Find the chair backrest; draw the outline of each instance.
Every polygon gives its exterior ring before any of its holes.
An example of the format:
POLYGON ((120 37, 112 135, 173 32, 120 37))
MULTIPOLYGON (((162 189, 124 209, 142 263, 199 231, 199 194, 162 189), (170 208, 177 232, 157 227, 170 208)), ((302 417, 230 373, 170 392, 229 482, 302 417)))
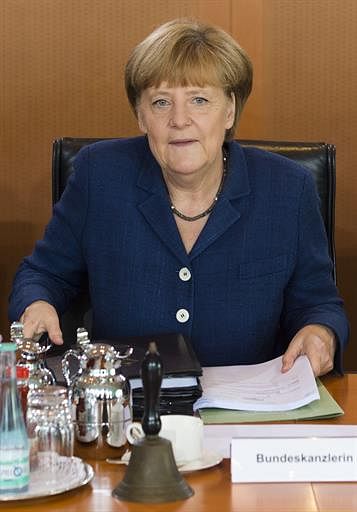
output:
MULTIPOLYGON (((329 251, 333 264, 334 279, 336 276, 334 230, 335 206, 335 146, 330 144, 310 142, 266 141, 254 140, 238 140, 242 146, 250 146, 260 148, 271 152, 280 154, 293 160, 307 168, 312 174, 315 180, 320 200, 320 207, 327 234, 329 251)), ((58 201, 66 185, 68 178, 73 171, 73 162, 78 152, 82 147, 103 139, 97 138, 73 138, 65 137, 54 141, 53 146, 52 179, 52 198, 53 204, 58 201)), ((88 297, 81 298, 71 309, 70 318, 62 317, 62 328, 66 340, 66 326, 68 332, 67 336, 74 341, 75 329, 87 323, 80 321, 84 311, 90 307, 88 297)))

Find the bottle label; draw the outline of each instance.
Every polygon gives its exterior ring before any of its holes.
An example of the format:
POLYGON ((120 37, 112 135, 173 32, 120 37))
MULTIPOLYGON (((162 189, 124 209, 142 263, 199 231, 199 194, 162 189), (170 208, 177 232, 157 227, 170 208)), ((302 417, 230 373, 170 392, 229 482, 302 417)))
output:
POLYGON ((0 469, 0 492, 9 491, 23 490, 28 486, 29 480, 29 460, 27 451, 22 452, 16 451, 15 453, 10 451, 5 455, 5 450, 1 452, 0 469))

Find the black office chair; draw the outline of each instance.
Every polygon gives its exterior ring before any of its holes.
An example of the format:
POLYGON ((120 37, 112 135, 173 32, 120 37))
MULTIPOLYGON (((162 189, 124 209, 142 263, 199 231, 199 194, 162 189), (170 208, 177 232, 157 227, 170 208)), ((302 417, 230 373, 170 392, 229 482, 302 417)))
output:
MULTIPOLYGON (((239 140, 243 146, 251 146, 263 149, 274 153, 278 153, 293 160, 307 168, 312 174, 315 180, 320 200, 320 206, 327 233, 329 251, 333 264, 334 279, 336 275, 334 229, 335 205, 335 146, 331 144, 308 142, 265 141, 251 140, 239 140)), ((58 201, 66 185, 69 176, 73 171, 73 161, 80 148, 103 139, 89 138, 72 138, 66 137, 53 141, 52 187, 52 198, 53 204, 58 201)), ((91 324, 89 295, 85 294, 78 298, 61 320, 64 339, 74 341, 77 327, 84 325, 90 330, 91 324)))

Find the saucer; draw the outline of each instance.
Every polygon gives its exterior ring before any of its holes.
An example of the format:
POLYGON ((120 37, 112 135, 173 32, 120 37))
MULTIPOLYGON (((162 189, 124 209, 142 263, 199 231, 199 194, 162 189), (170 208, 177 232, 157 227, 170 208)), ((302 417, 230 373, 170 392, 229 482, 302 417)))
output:
POLYGON ((224 458, 219 454, 207 451, 204 452, 201 458, 182 465, 178 465, 179 472, 188 472, 206 469, 210 468, 220 463, 224 458))
MULTIPOLYGON (((223 460, 222 456, 212 452, 204 451, 202 457, 193 461, 183 464, 178 463, 177 465, 179 472, 188 472, 201 470, 210 468, 218 464, 223 460)), ((105 460, 109 463, 118 464, 128 464, 130 459, 130 452, 128 449, 120 459, 114 459, 110 458, 105 460)))

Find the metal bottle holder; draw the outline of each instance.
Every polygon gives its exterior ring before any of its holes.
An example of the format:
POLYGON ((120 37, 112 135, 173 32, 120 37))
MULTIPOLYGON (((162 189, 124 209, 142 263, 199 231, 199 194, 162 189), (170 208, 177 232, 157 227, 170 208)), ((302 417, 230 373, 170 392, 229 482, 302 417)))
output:
POLYGON ((46 367, 44 357, 45 353, 53 346, 47 337, 46 344, 41 344, 38 340, 31 338, 25 338, 23 332, 23 324, 20 322, 12 322, 10 329, 10 337, 12 342, 16 343, 17 347, 17 366, 29 368, 29 376, 28 383, 29 389, 35 389, 43 386, 56 384, 55 378, 53 373, 50 369, 46 367))
POLYGON ((118 448, 122 449, 126 443, 125 429, 132 420, 132 410, 130 385, 126 378, 120 373, 121 362, 132 354, 133 350, 130 346, 122 355, 112 345, 104 343, 91 343, 86 330, 80 327, 77 331, 77 347, 66 352, 62 359, 62 371, 69 389, 72 403, 72 416, 74 421, 75 443, 74 451, 75 455, 82 457, 88 456, 88 447, 92 457, 99 459, 118 456, 118 448), (76 364, 77 368, 73 368, 76 364))

